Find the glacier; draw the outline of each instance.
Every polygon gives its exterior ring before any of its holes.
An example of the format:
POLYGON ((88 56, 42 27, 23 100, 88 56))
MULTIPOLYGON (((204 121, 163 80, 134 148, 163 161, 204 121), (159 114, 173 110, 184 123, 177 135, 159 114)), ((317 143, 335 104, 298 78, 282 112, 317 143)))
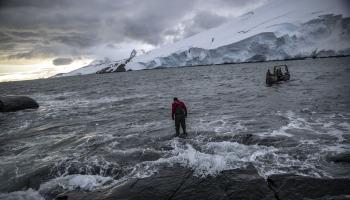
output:
MULTIPOLYGON (((350 3, 346 0, 307 0, 309 1, 297 0, 292 1, 284 0, 272 0, 265 4, 265 5, 232 20, 222 25, 189 37, 175 43, 166 45, 135 57, 131 62, 127 63, 126 68, 134 70, 158 68, 235 63, 293 59, 312 57, 346 56, 350 54, 350 3)), ((109 61, 104 60, 93 63, 87 66, 69 73, 59 76, 68 76, 95 73, 100 70, 109 66, 118 66, 120 61, 109 61)))
MULTIPOLYGON (((330 14, 321 16, 316 19, 307 22, 296 28, 293 24, 280 24, 274 26, 281 26, 290 30, 295 29, 295 34, 291 35, 287 34, 279 36, 273 32, 263 32, 234 43, 213 49, 207 49, 195 47, 191 47, 187 50, 173 53, 164 57, 158 57, 147 62, 138 61, 138 65, 142 65, 146 68, 167 67, 205 65, 230 63, 251 62, 274 60, 294 59, 308 57, 323 57, 339 55, 350 55, 350 45, 344 45, 343 41, 350 41, 350 18, 344 18, 340 15, 334 15, 330 14), (337 48, 343 44, 344 48, 337 48)), ((128 67, 132 67, 131 63, 128 67)))

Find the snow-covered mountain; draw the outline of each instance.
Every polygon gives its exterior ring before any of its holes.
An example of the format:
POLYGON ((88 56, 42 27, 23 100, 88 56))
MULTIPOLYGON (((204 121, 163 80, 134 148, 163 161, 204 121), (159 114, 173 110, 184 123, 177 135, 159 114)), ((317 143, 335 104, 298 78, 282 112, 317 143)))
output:
POLYGON ((72 71, 67 73, 56 74, 54 77, 72 76, 99 73, 105 73, 118 72, 118 68, 122 66, 124 68, 125 65, 129 62, 137 55, 141 55, 145 53, 145 51, 141 49, 142 50, 133 50, 131 53, 129 58, 115 61, 110 59, 106 58, 103 60, 96 60, 92 62, 88 65, 78 69, 72 71))
MULTIPOLYGON (((350 55, 350 2, 346 0, 272 0, 263 6, 242 16, 233 19, 227 23, 220 26, 198 34, 177 42, 151 51, 145 54, 136 57, 126 65, 126 69, 140 69, 162 67, 169 67, 199 65, 229 63, 253 61, 278 60, 302 57, 316 56, 350 55)), ((88 71, 97 67, 95 64, 94 67, 87 66, 88 71)))

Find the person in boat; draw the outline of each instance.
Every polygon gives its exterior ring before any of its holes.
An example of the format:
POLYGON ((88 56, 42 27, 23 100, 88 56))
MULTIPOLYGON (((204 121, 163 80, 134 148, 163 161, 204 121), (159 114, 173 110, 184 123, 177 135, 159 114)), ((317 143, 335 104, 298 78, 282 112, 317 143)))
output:
POLYGON ((176 120, 175 121, 176 137, 180 135, 180 125, 181 127, 184 135, 187 135, 186 128, 185 118, 187 118, 187 109, 185 104, 181 101, 178 98, 174 97, 172 105, 172 120, 176 120))
POLYGON ((278 80, 281 80, 283 76, 283 74, 281 68, 278 68, 277 70, 277 74, 278 80))

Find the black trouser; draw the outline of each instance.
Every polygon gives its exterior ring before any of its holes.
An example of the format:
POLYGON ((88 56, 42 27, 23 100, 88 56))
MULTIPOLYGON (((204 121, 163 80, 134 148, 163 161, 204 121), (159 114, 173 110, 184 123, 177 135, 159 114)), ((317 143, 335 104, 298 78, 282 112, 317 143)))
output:
POLYGON ((186 129, 185 116, 183 115, 175 115, 175 121, 176 135, 179 136, 180 132, 180 124, 182 128, 184 134, 188 134, 186 133, 186 129))

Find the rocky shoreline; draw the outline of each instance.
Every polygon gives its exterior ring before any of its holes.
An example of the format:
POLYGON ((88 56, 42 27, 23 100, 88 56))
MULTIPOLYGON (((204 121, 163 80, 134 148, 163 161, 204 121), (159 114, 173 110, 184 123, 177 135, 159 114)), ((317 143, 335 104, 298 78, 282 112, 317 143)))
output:
POLYGON ((344 178, 316 178, 300 176, 291 174, 277 175, 273 175, 265 179, 258 174, 256 169, 251 165, 244 169, 237 169, 224 171, 217 176, 203 178, 194 176, 191 170, 177 166, 173 167, 164 167, 157 173, 150 177, 142 179, 132 179, 118 186, 102 190, 92 191, 94 192, 73 191, 58 195, 54 199, 61 200, 78 200, 109 199, 127 199, 131 200, 146 199, 189 199, 217 199, 224 200, 229 199, 274 200, 286 200, 309 199, 325 200, 334 199, 350 199, 350 179, 344 178))

